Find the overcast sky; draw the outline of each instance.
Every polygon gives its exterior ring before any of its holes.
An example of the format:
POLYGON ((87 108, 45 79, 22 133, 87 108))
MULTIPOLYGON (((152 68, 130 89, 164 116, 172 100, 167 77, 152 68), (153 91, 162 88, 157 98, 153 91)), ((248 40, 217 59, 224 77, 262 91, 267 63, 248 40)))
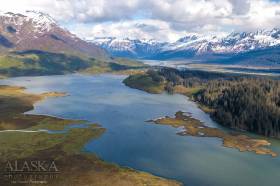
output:
POLYGON ((183 36, 187 33, 216 34, 221 34, 234 31, 252 31, 258 29, 270 29, 276 27, 280 27, 280 0, 0 0, 0 10, 5 11, 21 12, 24 10, 38 10, 49 14, 62 25, 81 37, 86 38, 105 36, 109 36, 154 39, 165 41, 173 41, 183 36))

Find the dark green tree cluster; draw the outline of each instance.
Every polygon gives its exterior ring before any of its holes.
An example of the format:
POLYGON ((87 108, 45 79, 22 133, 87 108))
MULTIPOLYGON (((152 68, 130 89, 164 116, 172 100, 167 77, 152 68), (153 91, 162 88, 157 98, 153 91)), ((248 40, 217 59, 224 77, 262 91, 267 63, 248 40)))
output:
POLYGON ((203 71, 193 70, 186 70, 188 69, 183 70, 179 70, 171 68, 164 67, 156 69, 157 70, 152 73, 156 73, 164 79, 166 83, 165 84, 165 90, 169 93, 173 94, 174 92, 174 87, 177 85, 181 85, 188 88, 192 88, 205 86, 209 80, 220 79, 225 79, 231 77, 231 76, 221 73, 211 72, 211 73, 203 71))
POLYGON ((152 70, 148 70, 147 73, 149 77, 151 77, 154 82, 159 83, 163 82, 164 81, 164 77, 160 75, 157 71, 152 70))
POLYGON ((195 87, 199 86, 203 88, 192 97, 197 101, 214 109, 215 110, 211 115, 212 118, 222 125, 232 128, 254 132, 262 135, 276 137, 280 137, 280 80, 269 78, 245 75, 228 74, 208 72, 185 70, 181 71, 174 69, 166 68, 158 69, 158 74, 163 77, 167 83, 165 89, 172 94, 174 85, 182 85, 186 87, 195 87))
POLYGON ((274 80, 259 78, 236 78, 231 80, 213 80, 208 82, 206 88, 201 90, 200 92, 195 95, 196 100, 215 109, 215 112, 211 115, 215 120, 224 125, 233 128, 250 131, 267 136, 280 137, 280 83, 278 80, 274 80))

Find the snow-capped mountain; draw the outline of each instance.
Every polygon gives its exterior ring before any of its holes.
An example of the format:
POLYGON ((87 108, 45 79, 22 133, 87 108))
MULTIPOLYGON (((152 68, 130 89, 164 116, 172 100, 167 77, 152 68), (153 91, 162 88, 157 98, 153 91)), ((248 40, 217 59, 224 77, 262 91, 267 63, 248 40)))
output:
POLYGON ((106 52, 102 49, 92 43, 89 43, 79 38, 65 29, 59 26, 55 20, 48 15, 41 12, 31 11, 27 11, 23 13, 0 12, 0 53, 23 50, 40 50, 57 53, 68 53, 80 55, 85 55, 93 57, 102 57, 106 56, 106 52))
POLYGON ((207 36, 196 34, 190 34, 172 43, 168 43, 158 42, 154 40, 150 41, 151 40, 136 40, 112 38, 97 38, 91 41, 97 45, 105 49, 113 55, 134 57, 138 58, 157 59, 182 58, 188 58, 197 57, 216 54, 231 55, 256 50, 264 49, 277 46, 280 46, 280 29, 274 29, 270 30, 261 30, 254 32, 234 32, 224 36, 207 36))
POLYGON ((121 57, 143 58, 147 58, 153 54, 159 53, 164 45, 168 43, 158 42, 154 40, 146 40, 130 39, 126 38, 124 39, 120 39, 113 37, 100 37, 92 40, 87 40, 107 50, 111 55, 121 57))
MULTIPOLYGON (((179 39, 175 44, 175 50, 181 50, 192 49, 196 51, 196 54, 213 53, 237 53, 252 50, 275 46, 280 44, 280 29, 274 29, 269 31, 265 30, 261 30, 256 32, 245 32, 237 33, 239 32, 234 32, 224 37, 212 36, 208 37, 202 36, 192 36, 191 39, 185 40, 179 39)), ((168 46, 166 49, 168 50, 168 46)))

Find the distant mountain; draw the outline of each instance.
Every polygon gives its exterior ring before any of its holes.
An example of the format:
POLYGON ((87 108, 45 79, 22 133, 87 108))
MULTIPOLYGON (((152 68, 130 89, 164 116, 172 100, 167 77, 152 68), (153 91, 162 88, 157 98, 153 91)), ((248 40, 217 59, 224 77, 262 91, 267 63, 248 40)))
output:
MULTIPOLYGON (((220 59, 227 59, 233 57, 237 59, 236 55, 240 56, 244 55, 248 56, 247 52, 258 51, 258 55, 261 55, 263 59, 266 59, 265 55, 270 55, 268 51, 273 50, 273 55, 277 54, 278 48, 274 48, 280 45, 280 29, 276 29, 269 30, 259 30, 255 32, 234 32, 225 36, 205 36, 197 34, 190 34, 172 43, 168 43, 153 41, 110 38, 98 38, 90 41, 105 49, 114 56, 127 56, 136 58, 153 59, 158 59, 162 60, 169 59, 187 59, 191 58, 213 60, 220 59)), ((271 56, 268 58, 274 60, 279 58, 271 56)), ((271 61, 269 62, 275 63, 275 61, 271 61)))
POLYGON ((212 63, 236 65, 257 66, 263 66, 280 67, 280 46, 273 46, 275 47, 270 47, 256 50, 252 50, 245 52, 239 53, 232 55, 228 55, 230 56, 223 55, 223 57, 219 56, 221 58, 214 58, 207 61, 211 63, 212 63))
POLYGON ((158 53, 161 52, 162 47, 166 45, 168 43, 158 42, 154 40, 147 40, 127 39, 129 38, 124 39, 120 39, 113 37, 101 37, 91 40, 87 41, 91 42, 104 49, 112 55, 118 57, 142 58, 149 58, 150 56, 158 53))
POLYGON ((17 14, 9 12, 3 13, 2 11, 0 14, 0 53, 5 53, 13 51, 36 50, 40 50, 48 52, 57 53, 61 53, 74 55, 81 56, 85 56, 97 58, 105 58, 108 56, 104 50, 92 43, 87 42, 79 38, 65 29, 59 26, 54 19, 53 19, 48 15, 40 12, 32 11, 27 11, 22 14, 17 14))
POLYGON ((242 53, 250 51, 263 49, 272 47, 280 45, 280 29, 274 29, 269 31, 262 30, 255 32, 240 32, 242 33, 235 32, 223 37, 221 36, 202 36, 196 35, 190 36, 180 39, 174 43, 171 43, 163 47, 161 53, 157 54, 158 57, 163 56, 166 58, 171 58, 176 57, 180 58, 189 57, 197 57, 204 56, 221 54, 222 55, 229 54, 227 55, 242 53))

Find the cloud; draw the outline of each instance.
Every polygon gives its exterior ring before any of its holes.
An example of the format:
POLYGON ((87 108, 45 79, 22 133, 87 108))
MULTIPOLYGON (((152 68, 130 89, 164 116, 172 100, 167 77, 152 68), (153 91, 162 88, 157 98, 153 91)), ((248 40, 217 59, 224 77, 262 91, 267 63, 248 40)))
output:
POLYGON ((113 23, 115 22, 95 24, 91 25, 92 24, 87 24, 71 25, 71 29, 75 34, 82 33, 81 37, 88 38, 86 39, 91 39, 97 36, 100 37, 113 36, 111 37, 125 38, 138 39, 136 38, 149 39, 155 39, 161 41, 172 41, 176 40, 187 32, 173 30, 168 23, 163 21, 150 19, 144 19, 140 21, 138 20, 132 20, 119 22, 113 23))
POLYGON ((251 3, 249 0, 230 0, 230 2, 232 5, 232 13, 235 14, 239 15, 243 15, 249 12, 251 3))
POLYGON ((75 31, 79 35, 85 37, 102 36, 106 35, 139 37, 152 38, 163 38, 170 39, 181 36, 187 32, 210 33, 237 31, 249 31, 257 29, 280 27, 279 19, 280 5, 280 1, 264 0, 114 0, 37 0, 0 0, 1 4, 0 10, 11 11, 21 11, 25 9, 33 9, 42 11, 48 13, 71 30, 75 31))

